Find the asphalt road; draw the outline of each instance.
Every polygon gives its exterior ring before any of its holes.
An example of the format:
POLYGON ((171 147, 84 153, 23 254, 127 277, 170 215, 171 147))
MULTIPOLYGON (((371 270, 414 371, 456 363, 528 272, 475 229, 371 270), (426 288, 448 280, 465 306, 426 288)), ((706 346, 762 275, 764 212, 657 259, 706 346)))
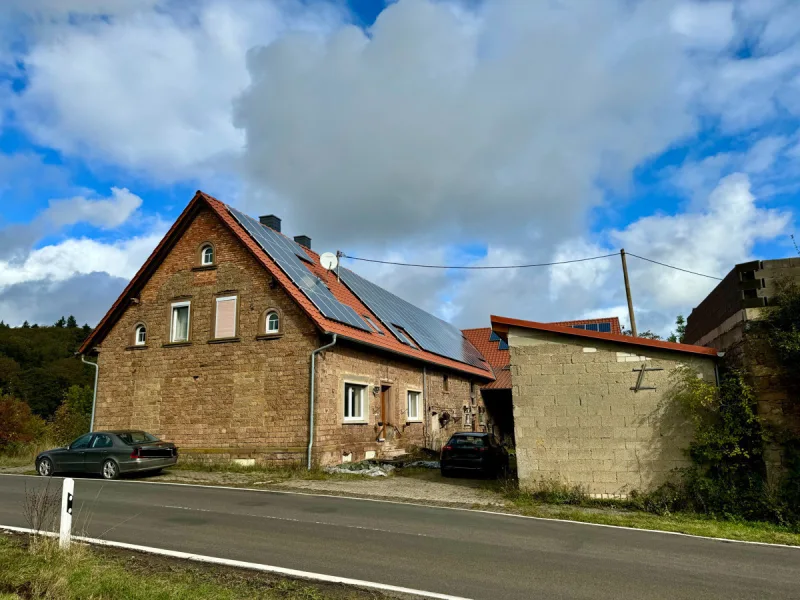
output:
MULTIPOLYGON (((284 567, 478 599, 604 599, 608 598, 733 599, 800 598, 800 549, 724 542, 679 536, 429 507, 340 498, 229 489, 78 479, 75 486, 75 533, 117 541, 284 567)), ((45 486, 43 478, 0 475, 0 524, 27 527, 23 509, 25 490, 45 486)), ((60 491, 60 478, 52 478, 51 487, 60 491)))

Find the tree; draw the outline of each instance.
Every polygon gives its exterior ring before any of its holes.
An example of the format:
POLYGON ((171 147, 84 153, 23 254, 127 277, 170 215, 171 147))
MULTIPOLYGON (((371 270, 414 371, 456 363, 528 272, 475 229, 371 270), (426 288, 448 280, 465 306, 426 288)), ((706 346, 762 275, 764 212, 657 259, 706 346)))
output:
POLYGON ((58 443, 67 443, 89 431, 93 396, 91 387, 87 385, 83 386, 73 385, 65 392, 63 401, 57 410, 53 419, 53 433, 58 443))
POLYGON ((24 444, 35 440, 44 433, 46 425, 42 419, 32 414, 30 407, 25 403, 9 395, 0 395, 0 449, 5 449, 16 444, 24 444))
POLYGON ((681 315, 676 316, 676 330, 670 334, 670 335, 667 339, 668 341, 673 342, 684 343, 685 340, 686 324, 685 318, 681 315))
POLYGON ((27 320, 26 319, 22 325, 22 328, 30 328, 30 326, 27 320))
POLYGON ((74 316, 70 315, 67 320, 66 325, 69 328, 76 328, 78 327, 77 322, 74 316))
MULTIPOLYGON (((656 340, 660 340, 662 339, 659 335, 654 333, 650 330, 647 330, 643 332, 638 332, 637 337, 642 338, 656 340)), ((623 335, 632 336, 632 330, 626 329, 622 331, 623 335)))
POLYGON ((66 321, 63 315, 54 325, 55 327, 60 328, 64 328, 66 324, 66 321))

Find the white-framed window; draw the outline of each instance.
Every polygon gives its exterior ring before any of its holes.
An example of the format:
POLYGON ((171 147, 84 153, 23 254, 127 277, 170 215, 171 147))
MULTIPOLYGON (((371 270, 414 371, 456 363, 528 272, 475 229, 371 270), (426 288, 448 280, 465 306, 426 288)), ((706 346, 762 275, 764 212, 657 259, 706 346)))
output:
POLYGON ((190 301, 172 303, 172 314, 171 325, 170 342, 174 343, 179 342, 185 342, 189 340, 190 322, 190 301))
POLYGON ((407 393, 407 421, 422 421, 422 395, 420 391, 409 390, 407 393))
POLYGON ((265 323, 266 333, 278 333, 280 328, 280 318, 277 312, 271 310, 266 316, 265 323))
POLYGON ((212 265, 214 264, 214 248, 210 244, 204 246, 201 250, 201 264, 205 266, 212 265))
POLYGON ((367 385, 354 383, 345 383, 344 388, 344 421, 365 421, 365 411, 364 407, 367 385))
POLYGON ((214 336, 217 339, 232 338, 236 336, 237 298, 237 296, 216 297, 215 329, 214 336))
POLYGON ((140 323, 135 329, 134 344, 138 346, 142 346, 146 344, 146 326, 140 323))

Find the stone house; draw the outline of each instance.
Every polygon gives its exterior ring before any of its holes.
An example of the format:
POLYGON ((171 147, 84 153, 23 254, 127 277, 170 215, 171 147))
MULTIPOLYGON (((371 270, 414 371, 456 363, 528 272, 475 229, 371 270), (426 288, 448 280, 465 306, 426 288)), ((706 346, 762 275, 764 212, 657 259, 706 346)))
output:
POLYGON ((712 348, 681 344, 500 317, 492 317, 492 331, 508 344, 512 390, 514 431, 520 484, 530 486, 539 481, 555 481, 581 486, 592 494, 602 496, 624 496, 634 490, 648 490, 668 480, 673 469, 689 465, 685 451, 692 437, 691 426, 669 399, 670 377, 681 365, 695 370, 699 377, 715 381, 717 351, 712 348))
POLYGON ((343 268, 331 272, 323 267, 307 236, 287 237, 280 232, 280 220, 273 216, 255 220, 199 191, 81 348, 83 354, 96 355, 99 372, 94 429, 141 428, 176 443, 183 452, 262 461, 297 460, 326 464, 397 455, 415 447, 439 447, 454 430, 480 430, 483 405, 479 387, 495 379, 489 364, 459 330, 343 268))

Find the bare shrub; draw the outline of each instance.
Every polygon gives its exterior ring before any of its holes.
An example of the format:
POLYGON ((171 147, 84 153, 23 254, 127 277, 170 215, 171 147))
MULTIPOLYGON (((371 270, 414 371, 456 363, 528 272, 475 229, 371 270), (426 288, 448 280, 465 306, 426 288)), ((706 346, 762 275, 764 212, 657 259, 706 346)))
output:
POLYGON ((46 484, 43 488, 29 488, 25 484, 25 497, 23 503, 23 514, 25 519, 35 536, 39 536, 41 532, 54 530, 59 518, 61 496, 60 489, 55 489, 49 477, 46 484))

